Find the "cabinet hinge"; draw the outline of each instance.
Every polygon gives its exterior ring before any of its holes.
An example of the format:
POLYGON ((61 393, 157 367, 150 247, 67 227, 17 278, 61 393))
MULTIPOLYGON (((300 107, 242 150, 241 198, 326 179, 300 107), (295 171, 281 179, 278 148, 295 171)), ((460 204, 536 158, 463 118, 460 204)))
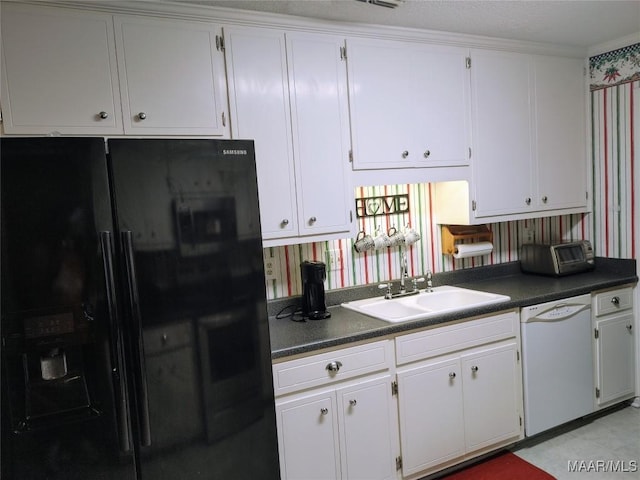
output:
POLYGON ((519 425, 522 426, 522 416, 519 416, 519 425))
POLYGON ((597 339, 599 338, 599 331, 596 327, 596 329, 594 329, 594 338, 597 339))
POLYGON ((476 201, 474 200, 472 200, 472 211, 476 211, 477 205, 476 206, 476 201))
POLYGON ((216 49, 219 51, 223 51, 225 50, 225 46, 224 37, 221 35, 216 35, 216 49))
POLYGON ((347 57, 347 53, 346 46, 341 46, 340 49, 340 56, 341 60, 345 60, 347 57))
POLYGON ((350 161, 348 162, 353 163, 353 151, 351 150, 349 150, 349 156, 348 154, 349 160, 350 161))
POLYGON ((517 355, 517 360, 519 363, 520 359, 520 352, 518 351, 516 351, 517 355))
POLYGON ((394 395, 398 395, 398 385, 397 381, 393 381, 391 384, 391 390, 392 396, 394 395))
POLYGON ((471 59, 470 57, 466 57, 466 62, 465 64, 467 69, 470 69, 471 67, 471 59))
POLYGON ((468 158, 471 159, 472 155, 472 150, 470 146, 468 149, 468 158))
POLYGON ((402 469, 402 458, 403 457, 399 456, 395 458, 396 464, 396 470, 398 471, 402 469))
POLYGON ((595 392, 596 398, 600 398, 600 389, 597 387, 596 386, 595 392))
POLYGON ((353 223, 353 212, 351 209, 349 212, 350 219, 350 223, 353 223))
POLYGON ((589 200, 589 193, 587 190, 585 193, 586 200, 589 200))

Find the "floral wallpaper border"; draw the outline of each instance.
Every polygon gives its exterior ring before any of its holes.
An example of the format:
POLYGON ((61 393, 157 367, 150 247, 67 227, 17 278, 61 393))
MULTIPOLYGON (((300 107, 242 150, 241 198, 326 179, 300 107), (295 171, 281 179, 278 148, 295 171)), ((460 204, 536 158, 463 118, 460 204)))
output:
POLYGON ((590 87, 591 91, 627 83, 640 79, 640 42, 632 45, 609 52, 591 57, 589 58, 590 81, 590 87))

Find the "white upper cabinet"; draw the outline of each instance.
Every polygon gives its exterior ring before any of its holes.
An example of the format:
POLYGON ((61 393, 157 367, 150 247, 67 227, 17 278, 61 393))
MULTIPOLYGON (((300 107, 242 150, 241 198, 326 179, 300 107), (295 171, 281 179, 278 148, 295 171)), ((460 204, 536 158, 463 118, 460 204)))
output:
POLYGON ((472 224, 584 212, 588 210, 587 198, 588 186, 587 173, 584 72, 582 59, 482 50, 471 50, 472 108, 472 173, 468 182, 449 182, 436 185, 435 204, 439 224, 472 224))
POLYGON ((439 166, 467 165, 470 145, 469 104, 469 71, 466 67, 467 50, 463 48, 438 46, 396 41, 349 38, 347 48, 354 170, 439 166))
POLYGON ((48 134, 54 132, 65 134, 113 134, 122 132, 121 115, 112 19, 111 15, 86 12, 74 12, 63 10, 3 3, 1 15, 2 53, 2 107, 4 132, 10 134, 48 134))
POLYGON ((348 233, 351 228, 351 201, 353 197, 349 179, 349 119, 346 68, 340 51, 344 44, 342 39, 330 35, 288 34, 286 35, 289 67, 289 79, 294 153, 296 161, 296 170, 299 229, 300 236, 338 232, 348 233))
POLYGON ((532 209, 533 182, 532 147, 533 142, 532 133, 533 117, 532 113, 533 75, 529 59, 526 55, 487 51, 472 51, 472 63, 471 76, 472 80, 473 154, 472 158, 473 186, 477 207, 476 216, 481 217, 517 213, 532 209))
POLYGON ((558 209, 587 207, 587 173, 585 105, 584 61, 579 59, 539 56, 534 57, 535 75, 537 160, 535 177, 538 181, 535 196, 536 209, 558 209))
POLYGON ((293 153, 286 58, 285 38, 281 32, 257 29, 225 28, 225 53, 227 69, 232 137, 236 139, 253 139, 255 144, 256 166, 259 185, 259 197, 262 234, 264 239, 270 239, 298 235, 296 201, 295 176, 293 161, 293 153))
POLYGON ((308 242, 329 235, 348 236, 352 228, 350 212, 350 180, 348 176, 349 133, 346 70, 341 54, 342 41, 338 37, 301 33, 285 33, 266 29, 238 28, 225 28, 226 57, 233 138, 249 138, 255 140, 262 231, 266 246, 302 241, 308 242))
POLYGON ((204 135, 217 136, 225 134, 223 97, 225 86, 223 53, 216 50, 216 35, 220 29, 211 23, 205 23, 143 18, 132 16, 116 16, 115 21, 116 40, 122 97, 125 133, 144 135, 148 134, 169 135, 204 135))

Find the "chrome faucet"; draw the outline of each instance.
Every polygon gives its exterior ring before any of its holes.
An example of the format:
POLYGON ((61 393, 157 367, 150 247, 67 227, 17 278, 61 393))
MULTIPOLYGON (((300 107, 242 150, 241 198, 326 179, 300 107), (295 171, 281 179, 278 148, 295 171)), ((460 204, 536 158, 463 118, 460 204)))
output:
POLYGON ((419 293, 418 283, 426 281, 423 277, 412 279, 412 290, 407 291, 406 284, 406 279, 408 279, 408 268, 406 251, 402 248, 401 253, 401 258, 400 265, 401 263, 400 285, 398 293, 392 293, 392 288, 393 284, 391 282, 380 284, 378 288, 387 290, 384 296, 385 299, 390 299, 405 296, 417 294, 419 293))

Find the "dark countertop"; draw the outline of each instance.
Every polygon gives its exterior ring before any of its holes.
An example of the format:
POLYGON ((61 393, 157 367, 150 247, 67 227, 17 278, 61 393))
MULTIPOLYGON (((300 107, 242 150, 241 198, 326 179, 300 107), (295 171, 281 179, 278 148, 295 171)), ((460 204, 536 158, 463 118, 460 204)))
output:
POLYGON ((595 270, 564 277, 551 277, 522 273, 518 262, 475 268, 433 275, 433 285, 451 285, 511 296, 511 301, 436 316, 431 318, 400 323, 389 323, 341 307, 339 303, 381 295, 376 285, 348 288, 326 292, 326 302, 331 315, 330 319, 296 322, 288 318, 276 318, 276 314, 286 307, 299 305, 300 296, 269 302, 269 319, 272 359, 277 359, 293 355, 309 353, 321 349, 400 333, 475 316, 557 300, 622 285, 637 283, 636 260, 612 259, 597 257, 595 270))

